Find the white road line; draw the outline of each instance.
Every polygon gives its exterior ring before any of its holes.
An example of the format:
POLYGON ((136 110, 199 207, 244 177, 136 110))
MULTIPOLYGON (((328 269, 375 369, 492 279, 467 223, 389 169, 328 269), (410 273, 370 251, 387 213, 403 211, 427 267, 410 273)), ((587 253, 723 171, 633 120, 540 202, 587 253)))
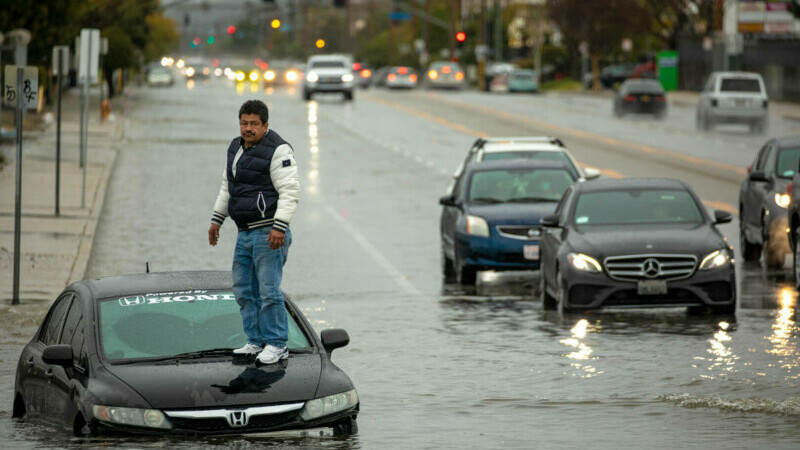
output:
POLYGON ((338 222, 353 239, 357 243, 382 267, 407 294, 422 299, 427 298, 424 294, 411 283, 410 283, 405 275, 404 275, 374 246, 351 224, 347 221, 331 206, 327 205, 324 210, 338 222))

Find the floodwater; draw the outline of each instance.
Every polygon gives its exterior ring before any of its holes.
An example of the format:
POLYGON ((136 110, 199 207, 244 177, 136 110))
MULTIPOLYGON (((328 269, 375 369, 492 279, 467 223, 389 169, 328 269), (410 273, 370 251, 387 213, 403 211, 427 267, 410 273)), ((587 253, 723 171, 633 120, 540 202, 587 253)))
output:
MULTIPOLYGON (((135 107, 127 122, 124 141, 110 185, 87 277, 144 271, 146 261, 153 271, 229 269, 236 229, 226 223, 218 247, 208 247, 206 233, 224 165, 226 144, 237 134, 236 112, 244 98, 264 98, 271 107, 270 125, 295 146, 304 193, 292 226, 294 241, 285 271, 284 286, 318 332, 326 328, 346 328, 352 344, 333 353, 333 360, 351 376, 361 398, 360 434, 344 438, 293 433, 254 437, 196 438, 117 438, 79 439, 49 425, 10 419, 14 377, 19 351, 34 333, 49 305, 39 304, 0 308, 0 384, 0 448, 343 448, 649 448, 800 448, 800 328, 797 323, 797 299, 788 270, 768 271, 737 259, 740 308, 736 318, 688 314, 683 309, 616 311, 563 316, 541 309, 532 287, 537 285, 536 273, 482 274, 477 287, 470 289, 442 285, 439 270, 438 199, 467 148, 453 130, 421 129, 413 120, 358 93, 352 105, 333 97, 304 104, 297 92, 234 86, 221 82, 135 91, 135 107), (425 151, 394 147, 391 134, 399 128, 411 129, 425 151), (445 154, 452 147, 451 165, 425 170, 424 152, 445 154), (352 129, 382 114, 386 129, 372 128, 357 136, 352 129)), ((735 241, 735 223, 723 230, 735 241)))

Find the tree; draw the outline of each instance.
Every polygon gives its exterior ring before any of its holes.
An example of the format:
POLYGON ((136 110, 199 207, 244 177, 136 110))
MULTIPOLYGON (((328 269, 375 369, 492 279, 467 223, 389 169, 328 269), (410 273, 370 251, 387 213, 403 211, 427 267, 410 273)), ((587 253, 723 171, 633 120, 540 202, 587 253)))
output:
POLYGON ((623 38, 628 38, 646 31, 650 17, 648 12, 638 0, 547 0, 548 15, 562 32, 568 45, 576 47, 582 41, 587 42, 592 63, 594 89, 599 89, 599 61, 601 57, 618 49, 623 38))
POLYGON ((651 33, 670 49, 677 49, 678 36, 682 33, 694 33, 698 24, 704 23, 706 32, 710 32, 712 27, 715 0, 646 0, 645 4, 649 11, 652 18, 651 33))
POLYGON ((177 30, 177 25, 174 20, 165 16, 159 12, 149 14, 145 19, 148 31, 146 43, 144 49, 145 61, 154 61, 159 59, 171 50, 178 43, 179 37, 177 30))

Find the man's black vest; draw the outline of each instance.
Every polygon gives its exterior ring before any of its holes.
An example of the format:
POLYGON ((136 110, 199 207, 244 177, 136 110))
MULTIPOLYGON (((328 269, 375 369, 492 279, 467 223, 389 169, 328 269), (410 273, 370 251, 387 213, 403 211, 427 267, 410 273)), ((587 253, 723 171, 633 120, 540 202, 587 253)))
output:
POLYGON ((275 132, 270 129, 264 136, 253 148, 245 149, 237 162, 235 177, 232 168, 235 157, 243 143, 241 137, 235 138, 229 146, 227 157, 227 175, 229 196, 228 213, 240 230, 246 230, 260 228, 272 225, 279 195, 272 182, 270 175, 270 168, 273 156, 277 147, 283 144, 288 144, 275 132))

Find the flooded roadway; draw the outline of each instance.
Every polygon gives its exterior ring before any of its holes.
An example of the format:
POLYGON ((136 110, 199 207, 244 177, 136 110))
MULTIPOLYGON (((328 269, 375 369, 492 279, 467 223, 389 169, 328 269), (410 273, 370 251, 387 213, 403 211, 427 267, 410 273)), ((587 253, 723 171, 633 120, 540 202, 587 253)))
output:
MULTIPOLYGON (((330 96, 305 104, 297 92, 253 90, 221 82, 135 92, 135 108, 125 129, 125 141, 112 178, 87 277, 144 271, 146 261, 153 271, 229 269, 236 230, 226 223, 218 247, 208 247, 206 233, 224 165, 226 145, 237 132, 237 109, 246 98, 260 97, 270 104, 270 126, 293 144, 301 171, 303 196, 292 226, 294 240, 283 284, 318 331, 332 327, 348 329, 351 345, 334 353, 333 360, 351 376, 361 398, 360 433, 354 437, 307 436, 194 439, 139 438, 83 440, 41 424, 19 423, 10 419, 13 379, 18 355, 44 315, 47 304, 0 309, 2 327, 0 419, 0 447, 31 448, 119 447, 232 448, 606 448, 799 448, 800 431, 800 331, 789 271, 766 271, 755 265, 739 263, 739 312, 736 320, 687 315, 683 310, 626 311, 564 316, 542 310, 533 292, 535 273, 481 274, 477 288, 467 290, 442 285, 439 265, 438 200, 473 139, 474 128, 452 126, 476 120, 472 111, 436 118, 419 117, 387 104, 399 102, 413 109, 415 99, 402 93, 358 93, 352 105, 330 96)), ((696 173, 686 173, 684 178, 705 198, 728 203, 737 191, 737 183, 704 180, 696 173)), ((660 170, 656 163, 607 157, 603 167, 636 174, 660 170)), ((490 124, 489 132, 519 135, 532 132, 514 123, 490 124)), ((738 223, 722 227, 736 247, 738 223)), ((588 149, 578 159, 592 157, 588 149)))

